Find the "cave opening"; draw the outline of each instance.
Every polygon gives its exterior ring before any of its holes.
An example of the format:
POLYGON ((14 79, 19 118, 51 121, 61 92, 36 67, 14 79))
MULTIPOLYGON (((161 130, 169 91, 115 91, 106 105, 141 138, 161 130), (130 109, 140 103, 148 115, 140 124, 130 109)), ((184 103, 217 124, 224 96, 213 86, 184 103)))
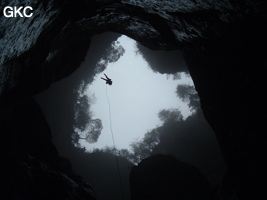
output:
POLYGON ((194 165, 202 171, 213 185, 219 185, 225 172, 225 165, 214 133, 206 121, 201 111, 197 94, 180 51, 154 51, 150 50, 131 39, 116 33, 106 33, 94 36, 86 57, 80 67, 70 76, 53 84, 49 89, 35 96, 36 100, 40 104, 52 131, 53 140, 57 147, 59 154, 69 158, 73 165, 74 170, 87 179, 96 190, 99 199, 105 199, 112 194, 117 198, 120 194, 117 174, 113 155, 119 156, 126 196, 130 196, 129 181, 129 175, 131 167, 152 154, 163 154, 172 155, 184 162, 194 165), (111 106, 112 127, 117 148, 113 148, 110 129, 109 112, 106 91, 110 100, 111 106), (114 82, 112 86, 106 85, 102 78, 105 72, 114 82), (111 182, 116 183, 110 188, 111 182), (120 130, 121 126, 125 128, 120 130))
MULTIPOLYGON (((181 116, 183 120, 194 113, 194 109, 189 107, 189 102, 179 98, 179 94, 176 89, 178 85, 182 86, 193 87, 192 80, 187 72, 179 72, 172 74, 162 74, 153 70, 138 47, 137 42, 131 39, 126 36, 122 35, 116 41, 112 42, 111 46, 96 64, 96 74, 91 82, 86 85, 82 80, 79 90, 79 94, 76 106, 77 109, 75 115, 77 119, 83 117, 80 108, 85 108, 84 103, 85 98, 89 101, 88 110, 88 123, 82 125, 78 122, 73 126, 79 140, 75 143, 78 147, 85 147, 90 153, 96 149, 105 149, 113 147, 110 128, 113 127, 114 136, 116 141, 116 148, 131 151, 131 143, 141 141, 146 133, 162 125, 162 121, 158 116, 161 110, 181 112, 181 116), (114 82, 112 86, 106 85, 102 78, 106 72, 114 82), (108 112, 111 108, 111 113, 108 112)), ((168 66, 168 60, 166 59, 164 65, 160 68, 168 66)), ((185 64, 176 60, 178 66, 185 64)))

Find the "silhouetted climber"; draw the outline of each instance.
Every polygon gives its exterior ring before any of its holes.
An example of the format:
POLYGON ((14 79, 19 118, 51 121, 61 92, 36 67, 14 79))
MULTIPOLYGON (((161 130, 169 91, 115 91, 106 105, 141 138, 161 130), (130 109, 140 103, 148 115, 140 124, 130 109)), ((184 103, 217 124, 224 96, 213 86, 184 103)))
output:
POLYGON ((112 85, 112 80, 109 78, 108 78, 106 74, 104 74, 106 78, 106 79, 101 77, 101 79, 105 80, 106 82, 106 84, 112 85))

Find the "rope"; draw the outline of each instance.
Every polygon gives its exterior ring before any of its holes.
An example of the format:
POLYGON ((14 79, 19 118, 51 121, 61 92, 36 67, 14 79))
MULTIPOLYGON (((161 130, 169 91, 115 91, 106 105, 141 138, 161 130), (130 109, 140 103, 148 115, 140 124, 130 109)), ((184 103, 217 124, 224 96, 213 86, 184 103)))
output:
MULTIPOLYGON (((107 89, 107 83, 106 86, 106 95, 109 107, 109 113, 110 125, 110 129, 112 136, 113 144, 115 149, 116 149, 115 140, 114 141, 114 136, 112 128, 111 112, 110 102, 109 99, 107 89)), ((115 155, 117 168, 119 176, 120 181, 121 193, 122 199, 124 199, 123 188, 122 179, 119 166, 118 157, 116 153, 115 155)))

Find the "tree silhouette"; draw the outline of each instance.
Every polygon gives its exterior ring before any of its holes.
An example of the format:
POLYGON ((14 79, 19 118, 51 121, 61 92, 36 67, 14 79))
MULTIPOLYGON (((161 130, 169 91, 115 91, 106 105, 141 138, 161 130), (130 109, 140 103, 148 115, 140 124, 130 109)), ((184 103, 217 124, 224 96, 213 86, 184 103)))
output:
POLYGON ((194 87, 195 86, 184 84, 180 85, 178 85, 176 89, 177 96, 183 100, 181 101, 187 102, 191 110, 196 110, 199 106, 199 98, 197 93, 194 87))
POLYGON ((74 132, 72 136, 73 142, 74 144, 79 146, 79 143, 78 145, 80 139, 83 139, 90 143, 96 143, 103 128, 102 123, 100 119, 92 119, 92 115, 90 111, 90 105, 91 99, 86 95, 79 95, 78 98, 77 102, 75 105, 74 109, 75 111, 74 124, 73 126, 74 132))
POLYGON ((157 131, 157 129, 153 129, 145 134, 142 140, 138 140, 130 144, 130 151, 126 149, 117 150, 112 149, 112 151, 109 150, 111 149, 105 149, 105 152, 112 153, 117 153, 117 155, 128 159, 131 163, 136 164, 137 164, 142 160, 145 158, 149 157, 153 151, 154 147, 158 145, 160 141, 159 140, 159 134, 157 131))
POLYGON ((89 99, 87 95, 84 95, 79 97, 77 103, 76 103, 74 108, 75 112, 74 123, 75 128, 79 129, 80 131, 84 131, 86 127, 86 126, 90 120, 90 114, 89 110, 90 108, 89 99))
POLYGON ((106 52, 101 58, 96 65, 95 73, 100 73, 104 71, 109 63, 112 63, 118 61, 121 56, 125 53, 125 50, 121 44, 117 41, 113 41, 109 48, 106 49, 106 52))
POLYGON ((181 73, 177 73, 173 74, 173 80, 180 80, 181 78, 181 73))
POLYGON ((103 128, 102 123, 100 119, 92 119, 88 122, 90 123, 87 123, 85 131, 79 133, 79 139, 83 139, 90 143, 94 143, 97 142, 98 139, 102 129, 103 128))
POLYGON ((180 111, 181 110, 176 109, 172 109, 166 110, 168 109, 165 109, 161 110, 158 114, 159 119, 163 122, 165 123, 166 122, 172 120, 176 121, 180 121, 182 119, 182 115, 180 111))
POLYGON ((142 160, 148 157, 152 154, 154 147, 158 145, 160 141, 159 138, 159 134, 157 131, 157 129, 153 129, 152 131, 146 133, 142 140, 140 141, 135 142, 130 145, 133 152, 134 159, 134 163, 138 163, 142 160))

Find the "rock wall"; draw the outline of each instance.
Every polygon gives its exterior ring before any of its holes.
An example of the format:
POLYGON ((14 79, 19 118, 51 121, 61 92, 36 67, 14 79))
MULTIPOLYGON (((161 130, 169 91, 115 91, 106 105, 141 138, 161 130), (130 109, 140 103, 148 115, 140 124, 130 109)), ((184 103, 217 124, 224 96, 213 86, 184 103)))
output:
POLYGON ((9 96, 9 99, 5 98, 6 101, 1 102, 0 128, 1 136, 1 156, 2 160, 0 176, 1 176, 1 190, 0 199, 27 199, 31 200, 38 199, 74 199, 88 199, 92 200, 96 199, 92 187, 88 184, 80 177, 75 174, 69 161, 65 158, 59 156, 55 146, 52 142, 51 132, 46 120, 40 108, 32 97, 25 97, 22 99, 14 99, 13 96, 9 96))
POLYGON ((214 130, 216 134, 225 159, 228 165, 228 173, 226 180, 227 184, 234 186, 230 189, 227 185, 227 190, 236 191, 241 199, 246 199, 253 198, 262 199, 267 198, 263 188, 266 187, 266 180, 267 175, 265 170, 267 162, 265 158, 266 156, 266 138, 263 132, 264 131, 262 113, 265 112, 264 97, 264 93, 259 91, 264 91, 264 74, 262 69, 266 67, 266 50, 265 46, 266 42, 265 34, 260 24, 262 19, 250 23, 247 21, 242 29, 236 24, 228 29, 229 32, 236 33, 241 30, 245 32, 241 35, 229 34, 227 37, 205 42, 205 44, 197 45, 193 48, 185 50, 185 55, 190 72, 193 78, 201 100, 201 106, 208 121, 214 130))
POLYGON ((173 199, 183 199, 192 200, 197 199, 202 200, 216 199, 212 190, 212 189, 204 175, 196 168, 188 164, 182 162, 171 156, 157 154, 143 160, 136 166, 132 168, 130 176, 131 190, 131 200, 150 200, 173 199))
MULTIPOLYGON (((195 1, 185 0, 177 2, 165 0, 161 1, 137 1, 127 0, 91 1, 83 0, 78 3, 70 0, 64 2, 52 0, 47 3, 36 1, 32 4, 37 14, 31 19, 6 19, 0 15, 0 40, 1 56, 0 63, 1 97, 0 102, 1 124, 1 132, 5 144, 11 137, 13 142, 27 146, 27 141, 17 139, 20 133, 30 134, 26 137, 37 141, 36 135, 25 130, 21 127, 13 131, 12 118, 7 108, 13 109, 13 105, 20 110, 20 115, 13 114, 19 122, 24 120, 23 102, 27 102, 27 98, 45 89, 54 82, 67 76, 77 69, 84 57, 90 44, 91 35, 107 31, 113 31, 127 35, 135 39, 151 49, 173 50, 178 48, 183 51, 190 72, 201 100, 201 104, 206 117, 216 134, 229 169, 225 181, 225 188, 230 194, 236 192, 240 199, 267 199, 266 189, 266 139, 262 114, 265 110, 264 97, 264 70, 266 66, 266 32, 264 28, 266 21, 266 2, 262 0, 251 0, 195 1)), ((48 139, 41 141, 41 146, 48 147, 50 143, 48 139)), ((3 0, 0 5, 1 11, 7 1, 3 0)), ((8 1, 13 6, 18 1, 8 1)), ((21 0, 20 5, 30 2, 21 0)), ((30 157, 23 155, 28 162, 30 157)), ((19 149, 13 149, 18 153, 19 149)))

